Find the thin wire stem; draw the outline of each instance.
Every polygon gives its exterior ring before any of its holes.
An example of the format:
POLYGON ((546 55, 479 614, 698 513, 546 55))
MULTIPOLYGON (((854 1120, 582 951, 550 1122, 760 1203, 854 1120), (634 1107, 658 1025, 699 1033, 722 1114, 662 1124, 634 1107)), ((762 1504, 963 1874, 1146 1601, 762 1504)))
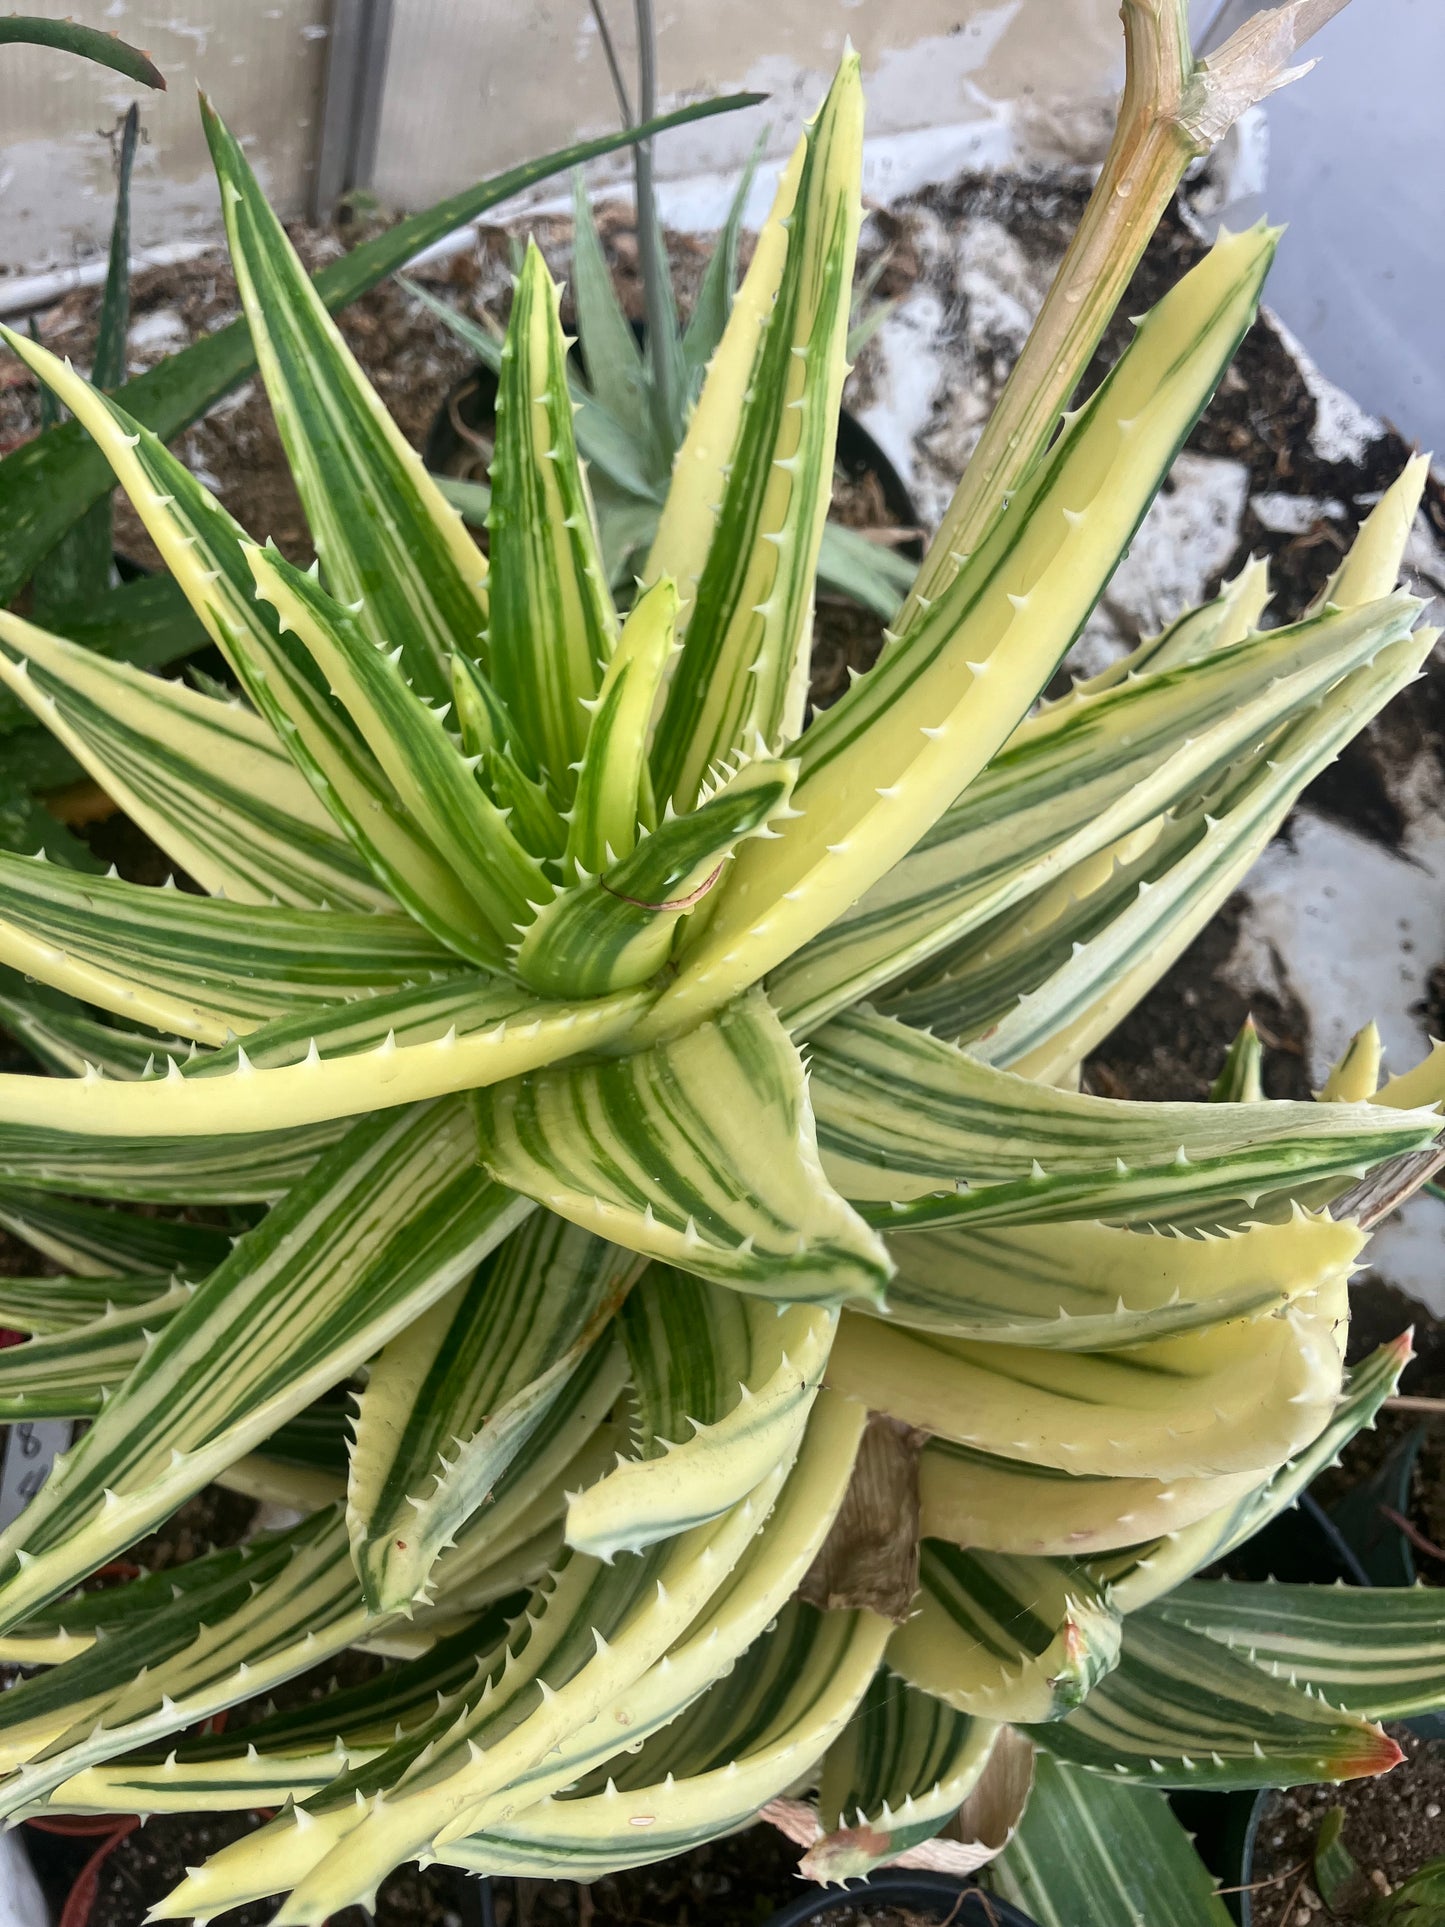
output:
MULTIPOLYGON (((643 140, 634 146, 638 243, 648 337, 648 349, 658 427, 665 440, 670 437, 673 418, 672 367, 668 334, 671 325, 666 280, 669 270, 663 247, 655 202, 652 142, 643 140)), ((639 111, 644 122, 656 115, 657 45, 652 0, 635 0, 639 72, 639 111)))
POLYGON ((628 128, 637 124, 614 42, 601 0, 589 0, 590 9, 596 23, 623 125, 628 128))

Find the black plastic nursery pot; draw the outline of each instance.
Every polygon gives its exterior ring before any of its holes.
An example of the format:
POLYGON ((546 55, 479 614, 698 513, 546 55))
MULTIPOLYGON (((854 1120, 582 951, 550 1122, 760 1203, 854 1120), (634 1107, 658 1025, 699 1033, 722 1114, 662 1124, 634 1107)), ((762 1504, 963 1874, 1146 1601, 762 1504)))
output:
MULTIPOLYGON (((423 447, 423 463, 430 472, 456 479, 484 479, 474 471, 489 460, 495 421, 497 378, 490 368, 481 363, 455 383, 436 413, 423 447)), ((840 410, 835 461, 850 483, 873 479, 890 525, 900 529, 919 531, 919 514, 908 487, 870 431, 846 407, 840 410)), ((922 561, 924 539, 920 531, 899 542, 896 552, 912 561, 922 561)))
POLYGON ((811 1923, 827 1923, 835 1917, 867 1916, 884 1910, 907 1914, 911 1921, 934 1923, 936 1927, 1037 1927, 1034 1921, 1011 1904, 981 1888, 941 1872, 886 1869, 840 1893, 812 1888, 770 1917, 763 1927, 811 1927, 811 1923))

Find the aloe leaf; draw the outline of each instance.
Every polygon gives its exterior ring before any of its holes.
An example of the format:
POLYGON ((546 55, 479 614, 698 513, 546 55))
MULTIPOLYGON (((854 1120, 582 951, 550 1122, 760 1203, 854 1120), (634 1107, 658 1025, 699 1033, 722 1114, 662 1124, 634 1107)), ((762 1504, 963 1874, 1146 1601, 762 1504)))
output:
MULTIPOLYGON (((599 405, 577 371, 567 364, 565 374, 573 410, 573 429, 578 453, 598 478, 615 488, 623 500, 644 511, 649 529, 656 521, 661 486, 654 462, 632 433, 599 405)), ((402 287, 474 353, 481 364, 500 376, 503 359, 503 339, 446 303, 422 285, 401 276, 402 287)), ((473 527, 486 527, 493 494, 488 484, 433 477, 442 493, 473 527)))
POLYGON ((817 569, 820 586, 842 595, 886 621, 897 611, 917 572, 913 559, 843 524, 829 520, 824 526, 819 548, 817 569))
POLYGON ((189 1299, 192 1287, 174 1283, 139 1305, 108 1308, 95 1319, 56 1334, 31 1338, 27 1343, 0 1351, 0 1423, 45 1418, 86 1418, 101 1411, 108 1396, 126 1380, 151 1343, 189 1299))
POLYGON ((309 1922, 371 1888, 383 1870, 430 1841, 440 1850, 517 1812, 519 1788, 531 1806, 674 1719, 730 1660, 743 1653, 790 1597, 841 1502, 862 1423, 831 1401, 818 1401, 791 1477, 780 1471, 722 1520, 609 1567, 574 1553, 534 1604, 531 1634, 512 1660, 405 1742, 307 1804, 308 1824, 278 1822, 219 1854, 167 1898, 163 1917, 179 1917, 292 1887, 287 1912, 309 1922), (537 1710, 519 1719, 518 1696, 551 1674, 537 1710))
POLYGON ((1221 240, 1146 318, 1119 363, 1033 471, 968 562, 907 636, 803 735, 798 818, 778 842, 742 861, 707 935, 650 1019, 643 1035, 665 1034, 764 975, 830 922, 915 845, 1010 735, 1082 624, 1249 323, 1274 246, 1274 236, 1260 230, 1221 240))
POLYGON ((823 1837, 810 1848, 800 1871, 824 1883, 863 1877, 933 1837, 959 1810, 987 1769, 1000 1731, 997 1725, 951 1708, 931 1695, 917 1691, 888 1670, 880 1668, 846 1730, 829 1750, 823 1765, 818 1800, 823 1837))
MULTIPOLYGON (((509 170, 402 221, 321 270, 315 278, 316 291, 329 310, 341 308, 441 238, 546 177, 673 127, 757 103, 758 96, 745 93, 694 103, 639 127, 601 136, 509 170)), ((0 465, 0 525, 6 532, 0 551, 0 603, 8 602, 28 578, 39 560, 110 485, 105 462, 74 423, 60 426, 11 453, 0 465)), ((119 394, 128 410, 168 441, 256 369, 245 321, 239 320, 125 385, 119 394)))
POLYGON ((188 1075, 172 1059, 164 1075, 124 1084, 90 1076, 66 1079, 0 1075, 0 1119, 31 1131, 119 1138, 264 1134, 473 1090, 583 1052, 629 1030, 647 999, 635 992, 579 1004, 530 1002, 505 980, 486 979, 461 986, 462 1009, 439 1021, 437 1005, 452 998, 451 985, 402 992, 378 1012, 379 998, 319 1010, 313 1025, 292 1017, 278 1021, 277 1062, 251 1061, 244 1046, 232 1046, 198 1062, 188 1075), (419 1013, 416 1039, 400 1039, 407 1017, 419 1013), (339 1053, 323 1059, 319 1039, 341 1043, 339 1053), (377 1016, 393 1018, 382 1031, 377 1016))
POLYGON ((501 366, 490 531, 495 580, 482 660, 526 746, 564 806, 573 798, 576 766, 586 747, 588 713, 617 640, 616 620, 597 546, 593 512, 577 453, 558 310, 559 293, 534 242, 517 281, 501 366))
POLYGON ((217 1136, 159 1137, 147 1132, 98 1137, 82 1131, 0 1125, 0 1181, 49 1192, 80 1193, 126 1202, 148 1202, 172 1205, 268 1203, 288 1190, 342 1134, 343 1124, 331 1123, 251 1135, 243 1159, 237 1159, 235 1138, 217 1136))
POLYGON ((453 647, 472 645, 486 624, 485 560, 372 390, 268 205, 236 140, 203 98, 203 123, 219 183, 233 266, 259 364, 330 594, 355 609, 357 623, 371 643, 401 652, 401 662, 418 693, 440 702, 448 699, 446 664, 453 647))
POLYGON ((11 15, 0 20, 0 45, 17 43, 43 46, 75 54, 114 71, 143 85, 165 91, 167 82, 148 54, 119 39, 117 34, 79 24, 68 18, 60 20, 49 17, 11 15))
POLYGON ((820 1385, 836 1318, 816 1307, 775 1308, 658 1266, 629 1297, 617 1321, 630 1361, 636 1422, 635 1453, 568 1503, 566 1532, 569 1545, 605 1558, 640 1548, 714 1518, 747 1495, 796 1444, 820 1385))
POLYGON ((473 962, 497 962, 497 948, 479 912, 433 849, 412 827, 381 770, 329 697, 304 649, 281 634, 274 612, 257 598, 243 530, 158 439, 47 353, 0 328, 4 337, 92 433, 213 641, 219 645, 254 703, 346 836, 394 898, 473 962))
MULTIPOLYGON (((494 933, 509 930, 544 886, 542 867, 519 844, 445 726, 442 713, 426 705, 407 675, 407 660, 397 652, 385 652, 368 633, 354 607, 344 610, 309 575, 289 564, 274 550, 246 549, 258 594, 275 609, 283 630, 296 634, 347 711, 392 785, 404 811, 414 820, 481 910, 494 933)), ((446 681, 449 703, 452 684, 449 664, 446 681)))
POLYGON ((888 1664, 916 1688, 977 1719, 1055 1722, 1081 1703, 1118 1661, 1121 1637, 1119 1616, 1082 1568, 1065 1561, 1022 1558, 924 1540, 920 1556, 920 1589, 913 1614, 889 1643, 888 1664))
POLYGON ((1035 1741, 1061 1761, 1124 1780, 1155 1786, 1231 1790, 1349 1779, 1386 1772, 1403 1757, 1397 1744, 1372 1723, 1338 1710, 1239 1658, 1211 1639, 1157 1619, 1127 1619, 1119 1665, 1066 1720, 1028 1729, 1035 1741))
POLYGON ((934 1437, 925 1446, 919 1462, 920 1518, 923 1535, 965 1546, 1021 1555, 1082 1557, 1136 1544, 1149 1535, 1161 1536, 1192 1525, 1253 1494, 1260 1484, 1258 1471, 1167 1479, 1082 1474, 934 1437))
MULTIPOLYGON (((1229 1049, 1220 1072, 1209 1088, 1208 1099, 1214 1103, 1258 1103, 1264 1100, 1262 1079, 1263 1047, 1252 1017, 1247 1016, 1229 1049)), ((1362 1101, 1353 1094, 1330 1092, 1326 1101, 1362 1101)))
POLYGON ((62 1074, 83 1074, 86 1064, 92 1064, 104 1074, 125 1078, 139 1077, 154 1067, 158 1054, 185 1055, 187 1044, 174 1036, 125 1029, 82 1014, 70 1000, 41 1000, 40 995, 28 994, 17 986, 15 994, 0 994, 0 1024, 47 1069, 62 1074))
POLYGON ((1088 1222, 976 1231, 956 1227, 912 1233, 889 1241, 897 1269, 887 1292, 887 1315, 900 1324, 961 1337, 1067 1351, 1110 1350, 1278 1310, 1333 1275, 1348 1276, 1366 1241, 1354 1224, 1295 1211, 1284 1223, 1254 1223, 1238 1231, 1173 1233, 1088 1222))
MULTIPOLYGON (((586 383, 595 403, 636 442, 652 448, 653 442, 645 363, 631 324, 623 311, 600 240, 583 177, 580 172, 573 176, 574 231, 572 289, 575 304, 578 335, 585 358, 586 383)), ((664 477, 667 463, 658 463, 664 477)))
MULTIPOLYGON (((848 298, 860 210, 862 103, 857 56, 847 55, 809 133, 788 226, 785 261, 729 456, 726 483, 653 747, 653 772, 658 794, 684 810, 692 805, 714 760, 759 737, 774 751, 802 727, 818 548, 827 512, 843 376, 848 298)), ((661 528, 647 572, 652 580, 665 546, 661 528)))
POLYGON ((507 1192, 476 1182, 464 1110, 444 1103, 379 1114, 361 1121, 237 1246, 170 1322, 88 1432, 56 1465, 40 1494, 0 1539, 0 1623, 7 1629, 141 1535, 187 1496, 351 1370, 455 1283, 516 1221, 520 1208, 507 1192))
POLYGON ((110 1305, 123 1310, 164 1295, 170 1289, 167 1279, 152 1272, 127 1276, 108 1273, 99 1276, 59 1274, 40 1277, 0 1277, 0 1326, 37 1338, 67 1332, 103 1316, 110 1305))
POLYGON ((1354 1588, 1222 1580, 1186 1582, 1144 1613, 1144 1621, 1181 1626, 1216 1641, 1289 1684, 1305 1686, 1328 1703, 1374 1719, 1408 1719, 1445 1707, 1445 1607, 1426 1586, 1354 1588))
POLYGON ((175 1218, 155 1218, 7 1187, 0 1190, 0 1224, 55 1262, 76 1273, 99 1276, 132 1273, 176 1273, 193 1278, 204 1275, 228 1255, 234 1240, 225 1229, 175 1218))
POLYGON ((1392 1393, 1411 1354, 1408 1334, 1378 1349, 1347 1375, 1340 1397, 1323 1424, 1305 1446, 1244 1495, 1230 1499, 1198 1521, 1114 1554, 1106 1553, 1090 1561, 1091 1568, 1125 1613, 1132 1613, 1168 1593, 1199 1570, 1238 1547, 1299 1498, 1318 1473, 1333 1462, 1348 1441, 1373 1423, 1386 1397, 1392 1393))
POLYGON ((573 1396, 576 1367, 612 1316, 641 1265, 633 1256, 546 1213, 535 1213, 462 1284, 392 1342, 373 1365, 360 1404, 350 1475, 348 1512, 354 1560, 373 1611, 409 1611, 414 1598, 430 1599, 429 1582, 438 1554, 480 1506, 555 1401, 573 1396))
POLYGON ((646 752, 657 694, 674 644, 677 607, 676 585, 664 578, 642 594, 627 617, 595 702, 568 826, 566 860, 580 869, 598 874, 632 853, 640 831, 657 827, 646 752))
MULTIPOLYGON (((1290 720, 1316 703, 1350 671, 1368 665, 1383 645, 1406 638, 1419 605, 1404 595, 1268 633, 1229 650, 1057 702, 1026 722, 905 859, 769 978, 769 992, 791 1028, 799 1032, 865 995, 925 1000, 937 980, 939 1006, 977 951, 991 959, 1000 915, 1028 900, 1017 921, 1026 930, 1037 915, 1038 892, 1070 871, 1069 884, 1083 896, 1083 864, 1219 778, 1242 758, 1256 755, 1290 720)), ((1008 983, 1038 966, 1009 954, 1008 983)))
MULTIPOLYGON (((126 345, 129 322, 129 230, 131 175, 139 137, 139 108, 133 103, 125 116, 117 161, 117 196, 90 379, 105 391, 121 386, 127 373, 126 345)), ((85 603, 109 590, 113 570, 111 501, 108 496, 97 503, 42 562, 33 579, 34 609, 44 622, 66 607, 85 603)))
POLYGON ((0 918, 0 956, 14 967, 128 1018, 216 1045, 275 1016, 449 973, 457 959, 400 915, 236 905, 171 889, 131 884, 117 877, 79 877, 56 866, 0 853, 4 911, 0 918))
POLYGON ((74 755, 86 771, 172 859, 207 890, 247 903, 381 910, 393 903, 343 837, 266 722, 236 702, 222 702, 43 632, 18 618, 0 613, 0 677, 74 755))
POLYGON ((648 982, 665 965, 680 935, 685 940, 686 922, 723 884, 736 849, 753 836, 768 834, 768 825, 786 812, 796 767, 784 761, 742 761, 688 814, 667 816, 657 829, 639 839, 630 854, 599 877, 580 872, 578 882, 539 905, 521 934, 514 961, 517 975, 538 990, 597 996, 648 982))
POLYGON ((1135 1103, 1064 1092, 986 1065, 956 1047, 890 1018, 860 1012, 836 1019, 811 1039, 812 1096, 824 1166, 844 1194, 868 1204, 867 1215, 892 1231, 929 1223, 1018 1224, 1097 1217, 1136 1222, 1198 1216, 1234 1198, 1248 1204, 1267 1191, 1361 1169, 1432 1141, 1439 1124, 1429 1112, 1386 1112, 1381 1106, 1320 1104, 1220 1105, 1135 1103))
POLYGON ((876 1297, 888 1273, 883 1246, 821 1176, 802 1064, 762 998, 753 996, 711 1023, 667 1045, 609 1062, 543 1071, 479 1094, 474 1101, 483 1163, 497 1179, 601 1236, 716 1282, 788 1301, 876 1297))
POLYGON ((1342 1331, 1348 1303, 1345 1279, 1336 1274, 1280 1312, 1111 1352, 1057 1352, 911 1332, 849 1312, 841 1318, 826 1376, 831 1388, 923 1431, 989 1452, 1084 1474, 1166 1479, 1258 1470, 1261 1477, 1315 1440, 1331 1418, 1342 1384, 1342 1331))
POLYGON ((1121 1784, 1041 1755, 1036 1762, 1034 1792, 1017 1833, 987 1871, 988 1888, 1024 1910, 1042 1927, 1073 1927, 1079 1921, 1170 1922, 1172 1927, 1231 1927, 1232 1915, 1219 1897, 1189 1834, 1161 1794, 1129 1784, 1121 1784))
POLYGON ((739 176, 728 211, 718 235, 682 339, 682 354, 690 386, 697 385, 720 345, 732 306, 737 281, 738 247, 743 217, 767 138, 766 130, 754 145, 739 176))
POLYGON ((867 1612, 824 1614, 793 1600, 728 1674, 635 1755, 619 1757, 599 1789, 592 1774, 573 1795, 537 1804, 442 1849, 443 1862, 472 1872, 581 1880, 673 1856, 740 1828, 768 1801, 784 1793, 813 1766, 845 1721, 877 1666, 888 1623, 867 1612))

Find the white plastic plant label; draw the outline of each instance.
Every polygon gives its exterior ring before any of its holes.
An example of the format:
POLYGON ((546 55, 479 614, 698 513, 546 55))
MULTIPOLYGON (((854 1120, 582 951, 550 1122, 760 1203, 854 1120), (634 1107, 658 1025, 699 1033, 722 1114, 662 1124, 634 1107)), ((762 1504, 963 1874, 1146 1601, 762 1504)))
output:
POLYGON ((70 1420, 50 1419, 18 1422, 6 1428, 0 1468, 0 1531, 9 1526, 34 1496, 48 1476, 55 1458, 70 1445, 73 1428, 70 1420))

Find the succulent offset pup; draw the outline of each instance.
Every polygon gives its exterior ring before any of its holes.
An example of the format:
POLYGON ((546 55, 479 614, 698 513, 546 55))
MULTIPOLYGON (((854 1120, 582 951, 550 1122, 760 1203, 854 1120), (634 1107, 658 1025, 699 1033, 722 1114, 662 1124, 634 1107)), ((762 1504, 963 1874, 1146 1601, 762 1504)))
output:
POLYGON ((91 1420, 0 1546, 0 1656, 46 1667, 0 1698, 3 1813, 280 1808, 278 1818, 190 1874, 157 1917, 201 1917, 279 1891, 282 1922, 321 1923, 407 1860, 585 1879, 726 1834, 766 1808, 809 1841, 808 1871, 837 1879, 913 1852, 979 1866, 1014 1832, 1039 1748, 1038 1795, 1000 1876, 1026 1890, 1039 1837, 1133 1826, 1185 1892, 1205 1878, 1152 1787, 1248 1787, 1382 1771, 1399 1753, 1372 1720, 1445 1701, 1445 1632, 1433 1595, 1349 1595, 1188 1581, 1294 1499, 1390 1392, 1407 1347, 1341 1370, 1358 1225, 1327 1210, 1366 1172, 1432 1144, 1443 1080, 1435 1062, 1378 1089, 1379 1044, 1364 1033, 1316 1104, 1264 1102, 1247 1033, 1208 1105, 1103 1101, 1070 1088, 1078 1065, 1229 894, 1310 778, 1420 667, 1434 639, 1394 580, 1423 474, 1415 463, 1380 503, 1317 608, 1265 632, 1259 567, 1064 700, 1034 709, 1253 316, 1275 235, 1226 235, 1147 317, 1097 392, 1011 478, 963 554, 953 514, 876 668, 804 727, 814 574, 832 467, 859 200, 862 93, 849 56, 784 178, 689 426, 643 583, 624 619, 609 598, 573 431, 557 293, 535 248, 520 273, 503 362, 488 564, 366 387, 225 128, 207 112, 239 287, 320 560, 312 573, 253 543, 161 443, 37 345, 5 338, 94 436, 245 693, 232 703, 129 670, 0 615, 0 674, 205 895, 0 856, 0 959, 64 996, 11 995, 4 1017, 60 1076, 0 1076, 0 1207, 75 1275, 0 1282, 0 1317, 36 1335, 0 1360, 0 1414, 91 1420), (100 1592, 80 1583, 214 1479, 297 1507, 296 1526, 100 1592), (356 1645, 395 1662, 371 1682, 213 1734, 196 1724, 356 1645), (235 1207, 239 1236, 114 1210, 126 1199, 235 1207))

